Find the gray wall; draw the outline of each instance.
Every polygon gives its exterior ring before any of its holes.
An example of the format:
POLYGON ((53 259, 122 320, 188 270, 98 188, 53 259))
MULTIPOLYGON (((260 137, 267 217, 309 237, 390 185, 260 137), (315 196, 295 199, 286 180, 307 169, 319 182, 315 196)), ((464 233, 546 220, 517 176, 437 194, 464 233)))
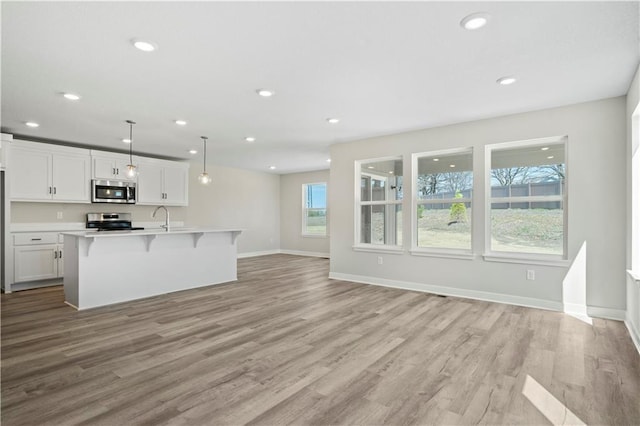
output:
MULTIPOLYGON (((457 294, 486 294, 489 299, 501 299, 536 306, 557 307, 562 301, 562 282, 568 272, 568 267, 488 262, 478 255, 472 260, 412 256, 407 251, 411 238, 409 226, 404 229, 405 252, 401 254, 384 254, 354 251, 354 161, 358 160, 403 155, 405 163, 405 177, 409 176, 410 153, 462 147, 474 147, 474 168, 479 171, 484 169, 484 148, 486 144, 568 135, 568 164, 569 170, 568 193, 568 254, 571 261, 586 242, 586 303, 604 315, 623 316, 625 307, 625 247, 626 233, 625 194, 626 135, 625 96, 565 107, 538 111, 333 145, 331 149, 332 164, 330 173, 331 275, 382 284, 426 289, 430 286, 439 286, 457 294), (593 202, 593 194, 607 194, 607 204, 593 202), (536 281, 526 281, 526 269, 536 270, 536 281), (377 261, 379 256, 384 257, 382 266, 377 261)), ((475 252, 481 254, 484 247, 484 208, 475 208, 473 223, 473 244, 475 252)), ((477 173, 474 188, 477 206, 484 205, 484 173, 477 173)), ((403 222, 410 223, 410 197, 405 197, 403 222)), ((404 187, 405 195, 413 191, 410 179, 405 178, 404 187)))
MULTIPOLYGON (((313 172, 288 174, 280 176, 280 200, 281 214, 280 218, 281 240, 281 250, 288 252, 302 252, 317 255, 329 256, 329 237, 305 237, 301 236, 302 220, 302 184, 325 182, 328 184, 329 178, 329 170, 322 170, 313 172)), ((329 223, 329 232, 331 232, 331 224, 329 223)), ((332 189, 328 187, 328 193, 332 189)))
POLYGON ((244 230, 238 239, 238 253, 257 254, 261 252, 277 251, 280 247, 280 175, 216 166, 207 166, 208 171, 213 180, 208 186, 198 184, 197 178, 202 169, 202 163, 193 161, 190 168, 189 195, 189 204, 186 214, 186 223, 190 226, 206 226, 218 228, 240 228, 244 230))

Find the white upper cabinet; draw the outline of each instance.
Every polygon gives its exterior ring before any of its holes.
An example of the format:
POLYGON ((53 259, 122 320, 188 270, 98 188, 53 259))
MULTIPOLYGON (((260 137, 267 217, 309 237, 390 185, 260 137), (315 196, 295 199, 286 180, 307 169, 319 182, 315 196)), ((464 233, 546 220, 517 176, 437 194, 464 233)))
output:
POLYGON ((90 159, 89 150, 31 142, 14 140, 11 146, 10 157, 10 164, 7 168, 10 184, 10 196, 13 201, 32 201, 90 203, 90 159))
POLYGON ((154 159, 139 157, 138 192, 137 204, 148 205, 163 205, 184 206, 188 206, 188 182, 189 164, 180 162, 154 159))
MULTIPOLYGON (((129 178, 126 173, 127 167, 130 161, 130 157, 125 154, 119 154, 102 151, 91 150, 92 166, 92 179, 115 179, 125 181, 136 181, 136 177, 132 178, 129 178)), ((138 162, 137 157, 133 157, 133 162, 135 166, 138 162)))

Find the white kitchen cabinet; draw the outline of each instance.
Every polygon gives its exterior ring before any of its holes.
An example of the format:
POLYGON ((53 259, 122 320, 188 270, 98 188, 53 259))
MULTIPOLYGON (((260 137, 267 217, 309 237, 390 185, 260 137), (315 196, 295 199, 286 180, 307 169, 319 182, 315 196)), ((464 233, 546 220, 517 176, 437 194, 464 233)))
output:
MULTIPOLYGON (((115 179, 125 181, 136 181, 137 177, 130 178, 126 173, 127 167, 130 163, 130 156, 123 154, 117 154, 101 151, 91 150, 92 168, 92 179, 115 179)), ((133 164, 137 166, 137 157, 133 157, 133 164)))
POLYGON ((179 162, 154 159, 139 157, 139 166, 137 204, 146 205, 163 205, 188 206, 188 182, 189 164, 179 162))
POLYGON ((60 244, 60 239, 59 235, 56 231, 55 233, 34 233, 14 234, 14 283, 44 280, 60 278, 63 276, 63 244, 60 244))
POLYGON ((90 203, 90 160, 89 151, 85 149, 55 146, 46 144, 14 140, 11 147, 10 160, 7 171, 10 175, 10 196, 12 201, 36 201, 90 203))

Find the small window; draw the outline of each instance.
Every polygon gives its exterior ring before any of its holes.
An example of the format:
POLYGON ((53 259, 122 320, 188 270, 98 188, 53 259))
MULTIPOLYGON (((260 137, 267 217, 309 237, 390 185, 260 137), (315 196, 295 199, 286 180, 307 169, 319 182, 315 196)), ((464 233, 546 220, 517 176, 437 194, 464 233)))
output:
POLYGON ((456 150, 414 155, 414 166, 417 171, 414 184, 416 190, 415 217, 415 240, 414 248, 420 249, 437 250, 441 249, 470 252, 472 248, 471 216, 472 208, 473 172, 472 155, 472 149, 456 150))
POLYGON ((490 165, 488 179, 490 183, 489 236, 487 243, 491 252, 522 253, 565 258, 566 249, 566 183, 565 138, 561 138, 494 145, 487 148, 490 155, 490 165))
POLYGON ((356 210, 357 231, 356 244, 402 246, 402 184, 403 174, 401 157, 385 160, 377 160, 356 162, 359 186, 356 196, 357 203, 356 210))
POLYGON ((315 183, 311 184, 303 184, 302 188, 303 206, 303 212, 302 235, 309 236, 327 236, 327 187, 326 183, 315 183))

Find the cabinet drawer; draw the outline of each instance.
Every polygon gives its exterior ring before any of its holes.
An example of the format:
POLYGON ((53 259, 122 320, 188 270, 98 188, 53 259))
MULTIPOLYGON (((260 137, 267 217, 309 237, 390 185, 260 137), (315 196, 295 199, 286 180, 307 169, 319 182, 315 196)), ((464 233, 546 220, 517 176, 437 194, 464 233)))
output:
POLYGON ((14 245, 18 246, 25 245, 48 244, 58 244, 58 232, 51 232, 49 233, 21 233, 13 235, 14 241, 14 245))

